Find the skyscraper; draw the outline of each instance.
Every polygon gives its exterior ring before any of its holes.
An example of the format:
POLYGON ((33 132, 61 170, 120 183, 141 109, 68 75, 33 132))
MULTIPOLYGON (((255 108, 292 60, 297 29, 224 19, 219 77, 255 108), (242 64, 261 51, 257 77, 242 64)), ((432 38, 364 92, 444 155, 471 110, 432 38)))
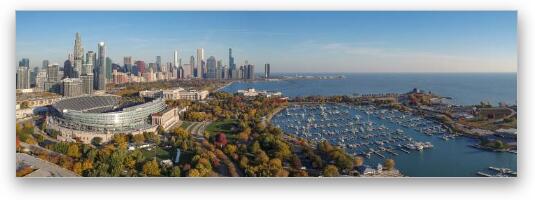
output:
MULTIPOLYGON (((47 78, 44 84, 44 91, 57 92, 59 92, 59 79, 60 81, 61 77, 59 77, 59 65, 57 64, 50 64, 46 69, 46 74, 47 78)), ((69 60, 65 61, 68 62, 69 62, 69 60)))
POLYGON ((203 76, 206 72, 205 66, 203 66, 204 60, 204 49, 202 48, 198 48, 196 52, 196 61, 195 66, 197 70, 197 73, 196 78, 202 78, 203 76))
MULTIPOLYGON (((235 67, 234 57, 232 55, 232 50, 233 49, 229 48, 229 63, 228 68, 229 66, 229 71, 236 71, 236 65, 235 67)), ((235 78, 237 77, 233 77, 233 73, 229 73, 230 77, 229 78, 237 79, 235 78)))
POLYGON ((81 37, 79 33, 77 31, 76 35, 74 47, 74 58, 73 73, 73 77, 78 77, 80 74, 82 70, 83 58, 84 51, 82 45, 81 37))
POLYGON ((46 70, 47 74, 47 81, 57 83, 55 82, 59 82, 60 78, 58 75, 59 75, 59 65, 57 64, 52 64, 48 66, 46 70))
POLYGON ((179 54, 178 50, 175 50, 174 52, 173 63, 173 67, 178 68, 179 66, 179 54))
POLYGON ((146 65, 144 61, 139 60, 135 62, 135 65, 137 69, 138 74, 142 74, 145 73, 146 67, 146 65))
POLYGON ((196 69, 197 67, 195 65, 195 58, 196 57, 192 56, 190 58, 190 67, 191 75, 190 79, 191 78, 197 77, 197 73, 196 69))
POLYGON ((29 67, 21 66, 20 65, 17 69, 17 72, 16 89, 29 89, 30 87, 30 72, 29 67))
POLYGON ((61 89, 63 96, 69 97, 73 97, 82 95, 83 93, 82 84, 82 80, 78 78, 67 78, 62 80, 62 85, 61 89))
POLYGON ((161 66, 162 68, 161 62, 162 64, 161 60, 161 56, 156 56, 156 69, 152 69, 157 72, 161 71, 161 66))
POLYGON ((123 58, 124 62, 124 72, 131 72, 132 68, 131 70, 132 66, 132 58, 131 56, 127 56, 123 58))
POLYGON ((268 63, 266 63, 265 66, 264 78, 268 79, 269 77, 270 79, 270 64, 268 63))
POLYGON ((47 68, 49 64, 49 60, 43 60, 42 65, 43 66, 40 68, 45 69, 47 68))
POLYGON ((108 81, 112 79, 112 70, 113 72, 112 63, 112 59, 110 57, 106 57, 106 78, 108 81))
POLYGON ((19 60, 19 68, 20 66, 29 68, 30 66, 30 60, 27 58, 22 58, 20 62, 19 60))
POLYGON ((86 54, 86 59, 85 64, 82 65, 81 75, 93 74, 93 70, 97 68, 96 63, 96 56, 95 52, 91 51, 88 51, 86 54))
POLYGON ((44 92, 44 87, 46 80, 47 76, 45 68, 43 68, 37 73, 36 78, 36 87, 35 85, 36 91, 42 92, 43 90, 44 92))
POLYGON ((106 60, 107 62, 106 56, 107 52, 106 51, 106 47, 104 42, 99 42, 98 45, 98 69, 97 78, 94 80, 98 81, 98 83, 96 89, 99 90, 105 90, 106 88, 106 74, 107 70, 106 69, 107 65, 106 60))
POLYGON ((209 79, 216 79, 217 77, 217 62, 214 56, 211 56, 207 59, 206 64, 207 69, 206 78, 209 79))

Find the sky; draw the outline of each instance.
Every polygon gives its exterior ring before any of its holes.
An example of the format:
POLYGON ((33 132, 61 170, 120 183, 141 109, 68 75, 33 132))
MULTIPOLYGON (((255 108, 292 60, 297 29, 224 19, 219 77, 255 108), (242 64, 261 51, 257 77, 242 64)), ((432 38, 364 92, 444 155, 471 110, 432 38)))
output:
POLYGON ((183 62, 189 62, 189 57, 195 54, 197 48, 205 48, 205 58, 213 56, 228 64, 228 48, 232 48, 237 64, 243 64, 246 60, 262 69, 265 63, 270 63, 272 72, 463 72, 517 72, 517 11, 430 11, 426 12, 392 11, 332 11, 328 12, 310 11, 303 12, 291 11, 282 12, 268 11, 227 12, 173 11, 17 11, 16 18, 16 59, 29 58, 32 67, 41 66, 42 60, 47 59, 52 63, 63 63, 74 48, 75 33, 80 32, 84 51, 96 51, 98 42, 106 42, 109 57, 115 62, 122 65, 124 56, 132 56, 134 60, 142 60, 147 63, 155 62, 155 56, 162 56, 162 62, 172 62, 174 51, 178 50, 183 62))

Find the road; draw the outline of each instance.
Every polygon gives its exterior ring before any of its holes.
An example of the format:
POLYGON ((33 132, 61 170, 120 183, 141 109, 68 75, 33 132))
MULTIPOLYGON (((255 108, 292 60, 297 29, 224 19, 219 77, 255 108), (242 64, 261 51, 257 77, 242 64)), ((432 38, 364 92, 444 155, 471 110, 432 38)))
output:
POLYGON ((204 132, 206 128, 211 122, 209 121, 205 121, 207 122, 192 122, 186 129, 186 131, 190 132, 196 139, 200 140, 204 139, 204 132))
POLYGON ((32 166, 32 168, 37 169, 39 169, 33 172, 26 176, 27 177, 76 177, 80 176, 73 172, 63 168, 59 166, 44 160, 32 156, 24 153, 17 153, 16 156, 17 164, 21 163, 32 166))

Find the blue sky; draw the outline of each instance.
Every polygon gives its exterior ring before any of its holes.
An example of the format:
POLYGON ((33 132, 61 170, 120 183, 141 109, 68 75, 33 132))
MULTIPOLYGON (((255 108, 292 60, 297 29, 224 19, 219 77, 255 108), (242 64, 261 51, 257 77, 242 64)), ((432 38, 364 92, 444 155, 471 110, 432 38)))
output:
POLYGON ((132 56, 134 60, 143 60, 147 62, 154 62, 157 55, 162 56, 162 61, 171 62, 174 49, 178 49, 183 62, 195 53, 195 48, 205 48, 205 57, 214 56, 228 64, 228 47, 232 48, 238 64, 248 61, 259 66, 269 61, 274 72, 517 72, 517 19, 515 11, 455 12, 161 12, 121 11, 99 12, 75 11, 68 12, 56 11, 17 11, 16 27, 16 59, 29 58, 32 66, 40 66, 43 59, 48 59, 52 62, 63 63, 69 53, 73 51, 75 33, 80 31, 85 51, 96 51, 97 43, 103 40, 107 45, 109 55, 115 63, 122 64, 123 56, 132 56))

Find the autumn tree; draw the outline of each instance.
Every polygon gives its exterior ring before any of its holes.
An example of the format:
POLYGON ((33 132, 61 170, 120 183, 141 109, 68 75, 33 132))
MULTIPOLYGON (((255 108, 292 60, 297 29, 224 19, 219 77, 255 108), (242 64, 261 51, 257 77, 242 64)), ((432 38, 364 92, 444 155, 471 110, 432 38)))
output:
POLYGON ((387 159, 384 161, 383 168, 383 169, 387 170, 391 170, 394 169, 395 165, 395 161, 392 159, 387 159))
POLYGON ((324 176, 327 177, 336 177, 340 175, 338 171, 338 168, 336 166, 332 165, 327 165, 324 170, 323 173, 324 176))
POLYGON ((146 162, 143 166, 143 173, 147 176, 160 176, 160 171, 158 161, 157 163, 156 159, 153 159, 153 160, 146 162))
POLYGON ((144 138, 143 134, 136 134, 134 135, 133 136, 133 140, 135 144, 140 145, 145 143, 145 136, 144 138))

